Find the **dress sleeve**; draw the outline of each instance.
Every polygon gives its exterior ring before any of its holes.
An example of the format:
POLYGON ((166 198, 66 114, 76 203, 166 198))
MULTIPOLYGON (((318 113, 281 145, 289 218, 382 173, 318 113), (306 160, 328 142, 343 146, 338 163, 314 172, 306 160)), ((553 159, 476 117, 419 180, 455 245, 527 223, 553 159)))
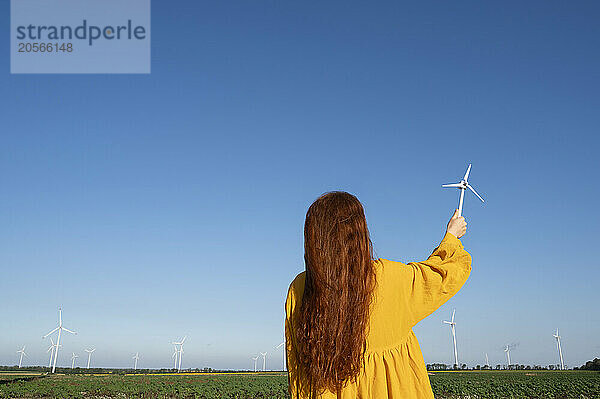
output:
POLYGON ((450 233, 446 233, 440 244, 426 260, 421 262, 412 262, 407 264, 412 272, 412 279, 409 290, 409 307, 411 315, 411 324, 414 325, 432 313, 457 293, 468 279, 471 269, 472 258, 469 253, 465 251, 460 240, 450 233))

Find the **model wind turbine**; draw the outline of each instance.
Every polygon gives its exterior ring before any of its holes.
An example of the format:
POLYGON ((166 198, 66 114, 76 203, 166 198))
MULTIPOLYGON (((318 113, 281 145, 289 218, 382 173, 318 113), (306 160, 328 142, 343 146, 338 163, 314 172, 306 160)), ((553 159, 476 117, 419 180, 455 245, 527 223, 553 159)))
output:
POLYGON ((261 352, 260 355, 263 356, 263 372, 266 371, 266 357, 267 353, 266 352, 264 353, 261 352))
MULTIPOLYGON (((285 370, 285 360, 286 354, 285 347, 283 351, 282 369, 284 372, 285 370)), ((285 343, 286 342, 283 342, 281 343, 274 348, 277 349, 278 349, 282 347, 285 343)))
POLYGON ((21 368, 23 357, 23 356, 27 356, 26 352, 25 354, 25 346, 23 346, 23 348, 15 352, 19 354, 20 354, 20 358, 18 367, 21 368))
POLYGON ((259 357, 260 356, 255 356, 257 357, 252 357, 252 359, 254 362, 254 372, 258 371, 257 370, 257 361, 259 357))
POLYGON ((61 334, 63 330, 72 334, 78 334, 62 326, 62 311, 60 307, 59 310, 59 323, 58 327, 53 330, 49 333, 42 337, 43 339, 47 337, 57 331, 58 331, 58 333, 55 352, 54 353, 54 358, 51 372, 54 373, 55 371, 56 365, 56 361, 60 345, 60 342, 61 334))
MULTIPOLYGON (((181 365, 183 350, 183 345, 187 336, 184 336, 181 342, 172 342, 172 344, 176 346, 179 345, 178 356, 179 357, 178 362, 178 368, 177 366, 178 371, 181 371, 181 365)), ((177 352, 177 347, 176 350, 177 352)))
POLYGON ((454 320, 455 316, 455 310, 454 308, 452 315, 451 321, 443 321, 443 323, 450 325, 453 338, 454 353, 455 365, 457 369, 459 366, 457 352, 457 347, 455 331, 455 326, 456 324, 454 320))
POLYGON ((507 369, 509 369, 511 364, 510 355, 510 345, 506 345, 504 352, 505 351, 507 355, 507 369))
POLYGON ((138 369, 137 368, 137 363, 139 359, 139 352, 135 352, 137 353, 131 358, 134 359, 134 370, 138 369))
POLYGON ((560 341, 559 329, 557 327, 556 334, 553 334, 553 336, 557 341, 557 348, 559 353, 561 368, 561 370, 564 370, 564 365, 563 358, 560 341))
POLYGON ((88 353, 88 357, 87 368, 88 370, 90 367, 90 363, 91 355, 95 350, 95 348, 94 348, 90 350, 88 349, 84 349, 86 350, 84 351, 88 353))
POLYGON ((485 353, 486 363, 487 368, 490 368, 489 362, 488 355, 489 354, 485 353))
POLYGON ((75 368, 74 367, 75 361, 75 359, 79 357, 80 356, 76 355, 73 351, 72 356, 72 364, 71 369, 75 368))
POLYGON ((463 178, 459 183, 447 184, 442 185, 442 187, 447 188, 458 188, 461 190, 460 195, 458 213, 459 218, 462 214, 464 195, 465 191, 468 187, 483 203, 484 200, 475 190, 468 182, 468 179, 471 168, 471 164, 469 164, 468 168, 463 178))

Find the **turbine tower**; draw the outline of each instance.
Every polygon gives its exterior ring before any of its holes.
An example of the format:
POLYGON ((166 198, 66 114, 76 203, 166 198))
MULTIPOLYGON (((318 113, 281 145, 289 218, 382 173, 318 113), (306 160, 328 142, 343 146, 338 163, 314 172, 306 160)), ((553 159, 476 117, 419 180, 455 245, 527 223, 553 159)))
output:
MULTIPOLYGON (((284 372, 285 370, 285 362, 286 352, 285 347, 283 351, 282 369, 284 372)), ((285 341, 275 347, 275 349, 278 349, 285 345, 285 341)))
POLYGON ((564 370, 564 364, 561 346, 560 341, 559 329, 557 327, 556 334, 553 334, 553 337, 556 339, 557 343, 557 348, 559 353, 561 368, 561 370, 564 370))
POLYGON ((43 339, 47 337, 57 331, 58 331, 56 346, 56 348, 54 354, 54 358, 51 372, 54 373, 55 371, 56 365, 56 361, 60 345, 60 342, 61 334, 63 330, 69 333, 74 334, 78 334, 62 326, 62 311, 60 307, 59 309, 59 322, 58 327, 53 330, 49 333, 42 337, 43 339))
POLYGON ((511 364, 510 355, 510 345, 506 345, 504 352, 505 351, 507 355, 507 369, 509 369, 511 364))
POLYGON ((262 353, 259 354, 263 356, 263 372, 266 371, 266 357, 267 353, 266 352, 264 353, 260 352, 262 353))
POLYGON ((490 368, 489 362, 488 355, 489 354, 485 353, 486 363, 487 368, 490 368))
POLYGON ((176 346, 179 345, 178 358, 179 356, 178 363, 178 368, 177 366, 178 371, 181 371, 181 365, 183 350, 183 345, 187 336, 184 336, 182 340, 179 342, 172 342, 172 344, 176 346))
POLYGON ((452 315, 451 321, 443 321, 443 323, 450 325, 453 338, 454 356, 456 369, 457 368, 459 367, 457 352, 457 347, 455 329, 456 324, 454 320, 455 316, 455 310, 454 308, 452 315))
POLYGON ((84 349, 86 350, 84 351, 88 353, 88 356, 87 369, 91 368, 90 367, 90 363, 91 355, 95 350, 95 348, 91 349, 92 350, 84 349))
POLYGON ((257 370, 257 361, 259 357, 260 356, 255 356, 257 357, 252 357, 252 359, 254 362, 254 372, 258 371, 257 370))
POLYGON ((74 367, 75 361, 75 359, 79 357, 80 356, 76 355, 73 351, 72 356, 72 364, 71 369, 75 368, 74 367))
POLYGON ((27 356, 26 352, 25 354, 25 346, 23 346, 23 348, 15 352, 19 354, 20 354, 20 358, 18 367, 21 368, 23 357, 23 356, 27 356))
POLYGON ((463 204, 465 191, 468 187, 483 203, 484 200, 475 190, 468 182, 468 179, 472 164, 469 164, 468 168, 463 178, 459 183, 447 184, 442 185, 442 187, 447 188, 458 188, 461 190, 460 195, 458 213, 459 218, 462 214, 463 204))
POLYGON ((137 370, 137 363, 139 359, 139 352, 136 352, 136 353, 133 357, 132 359, 134 359, 134 370, 137 370))

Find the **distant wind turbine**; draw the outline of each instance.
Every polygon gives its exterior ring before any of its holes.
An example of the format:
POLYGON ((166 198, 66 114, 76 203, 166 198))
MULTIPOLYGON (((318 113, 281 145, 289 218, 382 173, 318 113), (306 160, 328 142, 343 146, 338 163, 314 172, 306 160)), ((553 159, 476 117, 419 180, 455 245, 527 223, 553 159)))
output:
POLYGON ((73 369, 75 364, 75 359, 79 357, 80 356, 76 355, 73 351, 72 356, 72 364, 71 368, 73 369))
MULTIPOLYGON (((283 350, 282 370, 285 371, 285 364, 286 350, 285 346, 283 350)), ((285 345, 285 341, 283 342, 282 342, 274 348, 277 349, 278 349, 285 345)))
POLYGON ((172 354, 172 358, 174 358, 174 365, 173 369, 177 369, 177 363, 178 355, 178 351, 176 346, 174 346, 174 353, 172 354))
POLYGON ((51 341, 51 345, 48 349, 47 352, 50 352, 49 368, 52 366, 52 361, 54 353, 55 347, 54 341, 50 337, 51 341))
POLYGON ((55 352, 54 353, 54 358, 52 368, 52 373, 56 372, 55 371, 56 365, 56 361, 58 354, 59 348, 61 347, 60 343, 61 333, 63 330, 72 334, 78 334, 62 326, 62 311, 60 307, 59 309, 59 323, 58 327, 53 330, 49 333, 42 337, 43 339, 47 337, 57 331, 58 331, 58 333, 55 352))
POLYGON ((89 349, 85 349, 85 353, 86 352, 88 353, 88 357, 87 368, 88 370, 90 367, 90 363, 91 355, 96 349, 94 348, 90 350, 89 349))
POLYGON ((252 359, 254 362, 254 372, 258 371, 257 370, 257 361, 259 357, 260 356, 255 356, 257 357, 252 357, 252 359))
POLYGON ((458 188, 461 190, 460 195, 458 213, 459 218, 462 214, 464 195, 465 191, 468 187, 483 203, 484 200, 475 190, 468 182, 468 179, 472 164, 469 164, 468 168, 463 178, 459 183, 447 184, 442 185, 442 187, 447 188, 458 188))
POLYGON ((134 359, 134 370, 137 370, 137 363, 139 359, 139 352, 136 352, 136 353, 133 357, 132 359, 134 359))
POLYGON ((443 321, 443 323, 450 325, 453 339, 453 345, 454 353, 455 365, 458 369, 459 366, 457 352, 457 347, 455 329, 456 324, 454 320, 455 316, 455 310, 454 308, 452 315, 451 321, 443 321))
POLYGON ((263 371, 266 371, 266 358, 267 352, 262 353, 262 352, 259 354, 263 356, 263 371))
POLYGON ((507 344, 504 350, 506 352, 507 356, 507 369, 509 369, 511 364, 510 356, 510 352, 511 346, 507 344))
POLYGON ((179 342, 172 342, 172 344, 176 346, 179 345, 179 349, 178 354, 179 357, 178 362, 178 368, 177 366, 178 371, 181 371, 181 365, 183 350, 183 345, 187 337, 188 336, 184 336, 182 340, 179 342))
POLYGON ((486 363, 486 365, 489 369, 490 367, 489 362, 488 355, 489 354, 485 353, 486 363))
POLYGON ((23 356, 27 356, 26 352, 25 354, 25 346, 23 346, 23 348, 15 352, 19 354, 20 354, 20 358, 18 367, 21 368, 23 357, 23 356))
POLYGON ((553 334, 553 337, 556 339, 557 343, 557 347, 559 354, 560 362, 561 366, 561 370, 564 370, 564 364, 561 346, 560 339, 559 330, 557 327, 556 334, 553 334))

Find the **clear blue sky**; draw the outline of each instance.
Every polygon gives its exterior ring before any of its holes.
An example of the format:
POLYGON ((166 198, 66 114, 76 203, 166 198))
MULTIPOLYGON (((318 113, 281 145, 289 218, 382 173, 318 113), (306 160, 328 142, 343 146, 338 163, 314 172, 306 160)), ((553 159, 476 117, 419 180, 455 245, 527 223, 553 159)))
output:
MULTIPOLYGON (((396 2, 176 2, 152 2, 152 75, 9 75, 9 60, 5 56, 1 73, 0 218, 0 364, 16 364, 19 346, 27 345, 26 364, 44 364, 48 359, 41 336, 55 327, 58 306, 63 306, 65 325, 80 334, 66 337, 59 364, 68 366, 73 350, 84 360, 84 347, 96 347, 93 365, 113 367, 131 367, 133 353, 140 351, 140 367, 169 367, 173 340, 188 334, 183 367, 249 368, 255 352, 269 351, 267 368, 280 368, 282 351, 273 349, 282 339, 284 295, 292 278, 303 269, 302 230, 306 209, 321 192, 341 189, 356 194, 364 204, 377 256, 402 261, 425 259, 438 242, 459 195, 439 185, 457 180, 472 161, 471 182, 487 200, 485 206, 468 194, 464 210, 470 228, 463 242, 473 257, 473 272, 464 290, 416 328, 426 361, 452 363, 450 333, 441 322, 456 307, 460 359, 470 365, 483 364, 485 351, 493 364, 504 363, 503 344, 519 343, 511 355, 514 362, 545 365, 558 362, 552 332, 561 329, 565 362, 572 367, 600 355, 600 323, 597 291, 600 278, 598 196, 600 101, 600 5, 596 2, 438 2, 401 5, 396 2)), ((9 7, 2 1, 0 53, 9 54, 9 7)))

